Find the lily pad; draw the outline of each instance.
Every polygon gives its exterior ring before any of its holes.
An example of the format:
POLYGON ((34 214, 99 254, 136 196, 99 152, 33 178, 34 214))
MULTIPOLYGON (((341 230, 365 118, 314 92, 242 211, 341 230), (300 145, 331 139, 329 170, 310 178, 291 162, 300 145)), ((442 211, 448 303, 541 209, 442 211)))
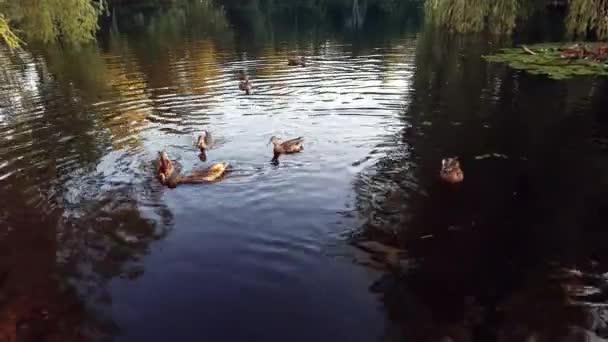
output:
POLYGON ((517 70, 523 70, 531 74, 540 75, 547 75, 549 78, 558 80, 567 79, 578 76, 590 76, 595 75, 604 76, 608 76, 608 64, 596 61, 584 59, 568 59, 562 58, 559 48, 565 45, 567 46, 572 44, 540 44, 527 46, 527 48, 535 54, 526 51, 522 48, 509 48, 500 50, 497 54, 482 56, 485 60, 495 63, 504 63, 517 70))

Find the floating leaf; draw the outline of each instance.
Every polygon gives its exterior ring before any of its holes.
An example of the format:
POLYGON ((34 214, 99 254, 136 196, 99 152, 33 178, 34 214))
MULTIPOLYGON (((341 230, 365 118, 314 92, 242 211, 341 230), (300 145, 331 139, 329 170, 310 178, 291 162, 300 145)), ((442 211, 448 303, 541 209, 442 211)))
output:
POLYGON ((531 54, 520 48, 510 48, 502 49, 496 54, 483 57, 488 61, 495 63, 504 63, 517 70, 523 70, 535 75, 545 75, 552 79, 558 80, 571 78, 577 76, 590 76, 595 75, 608 76, 608 69, 604 63, 584 59, 572 60, 562 58, 559 50, 560 44, 540 44, 527 47, 536 54, 531 54))

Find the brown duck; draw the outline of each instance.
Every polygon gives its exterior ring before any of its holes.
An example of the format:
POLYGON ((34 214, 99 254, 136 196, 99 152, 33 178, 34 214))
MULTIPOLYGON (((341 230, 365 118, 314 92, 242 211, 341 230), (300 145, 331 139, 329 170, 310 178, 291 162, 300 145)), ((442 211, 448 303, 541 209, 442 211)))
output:
POLYGON ((159 180, 163 185, 173 188, 180 184, 197 184, 210 183, 219 180, 225 173, 228 166, 227 163, 215 163, 208 167, 200 170, 196 170, 190 175, 181 175, 176 171, 172 161, 169 158, 166 152, 159 152, 159 166, 157 172, 159 180))
POLYGON ((210 132, 206 130, 203 130, 199 136, 197 140, 196 146, 198 147, 201 152, 202 152, 208 149, 213 145, 214 141, 212 136, 210 132))
POLYGON ((303 137, 296 138, 285 141, 283 141, 275 136, 270 138, 270 141, 273 145, 273 156, 272 163, 278 163, 278 159, 281 154, 290 154, 297 153, 303 150, 303 137))
POLYGON ((196 145, 198 149, 199 147, 200 153, 199 157, 202 161, 206 161, 206 150, 207 150, 212 147, 213 143, 214 145, 214 140, 211 134, 211 133, 206 130, 203 130, 201 134, 198 138, 196 145))
POLYGON ((173 162, 169 158, 167 153, 163 151, 159 151, 159 155, 157 171, 157 177, 162 184, 166 184, 168 178, 175 172, 175 168, 173 162))
POLYGON ((288 65, 291 66, 300 66, 305 67, 306 65, 306 63, 304 57, 288 57, 288 65))
POLYGON ((442 160, 442 166, 440 172, 440 178, 444 181, 452 184, 461 183, 464 179, 464 175, 462 169, 460 168, 460 164, 457 158, 446 158, 442 160))
POLYGON ((246 95, 249 95, 251 91, 251 84, 249 80, 248 76, 245 75, 243 79, 239 82, 239 88, 240 90, 245 92, 246 95))

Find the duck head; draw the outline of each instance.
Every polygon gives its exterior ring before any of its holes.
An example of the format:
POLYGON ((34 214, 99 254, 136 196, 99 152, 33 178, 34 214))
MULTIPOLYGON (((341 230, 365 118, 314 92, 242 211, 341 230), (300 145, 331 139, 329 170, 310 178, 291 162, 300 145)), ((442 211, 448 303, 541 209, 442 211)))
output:
POLYGON ((272 136, 269 140, 269 144, 271 144, 275 145, 280 143, 280 139, 278 137, 274 136, 272 136))
POLYGON ((453 184, 462 182, 464 178, 464 175, 459 162, 455 156, 454 158, 446 158, 442 159, 442 165, 440 173, 440 177, 445 181, 453 184))

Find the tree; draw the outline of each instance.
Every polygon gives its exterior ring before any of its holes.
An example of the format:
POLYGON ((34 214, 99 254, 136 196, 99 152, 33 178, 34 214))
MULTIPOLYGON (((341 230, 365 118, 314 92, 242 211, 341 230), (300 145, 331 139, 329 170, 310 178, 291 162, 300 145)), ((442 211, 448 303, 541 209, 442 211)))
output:
POLYGON ((575 36, 585 36, 590 32, 595 34, 600 39, 604 39, 608 38, 608 0, 571 0, 569 13, 566 22, 568 31, 575 36))
POLYGON ((0 14, 0 37, 11 49, 16 47, 19 46, 20 42, 21 42, 19 38, 13 33, 8 23, 2 14, 1 12, 0 14))
POLYGON ((30 41, 49 43, 59 41, 66 44, 75 45, 87 42, 94 39, 98 27, 97 20, 103 8, 104 0, 95 1, 91 0, 24 0, 10 1, 0 0, 0 37, 12 48, 20 45, 20 38, 30 41), (21 37, 17 37, 16 31, 21 37))

